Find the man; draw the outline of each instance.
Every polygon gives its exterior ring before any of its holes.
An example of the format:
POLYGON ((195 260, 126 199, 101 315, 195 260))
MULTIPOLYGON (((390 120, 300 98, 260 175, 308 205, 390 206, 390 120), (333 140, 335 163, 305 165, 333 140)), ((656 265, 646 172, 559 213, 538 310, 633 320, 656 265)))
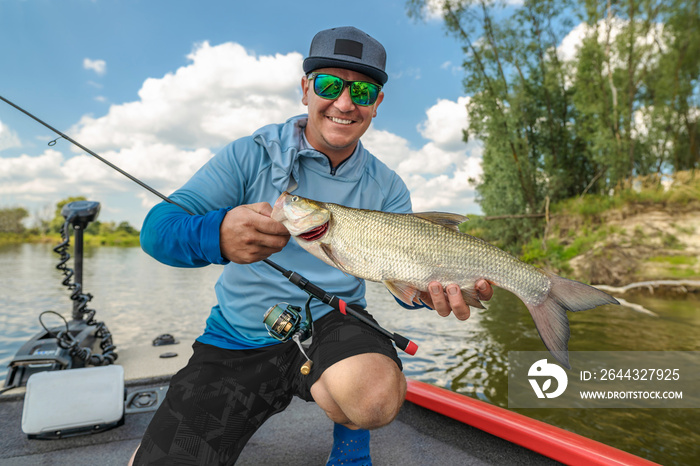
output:
MULTIPOLYGON (((154 417, 135 456, 135 464, 232 464, 256 429, 272 415, 286 409, 293 395, 318 404, 335 423, 334 445, 327 464, 370 464, 368 430, 388 424, 397 414, 405 396, 406 384, 395 349, 387 338, 353 318, 344 316, 316 300, 311 303, 314 320, 314 333, 309 352, 314 364, 309 375, 301 375, 300 368, 306 360, 293 342, 280 343, 268 334, 261 320, 267 308, 281 301, 302 306, 307 296, 261 260, 268 257, 351 303, 364 304, 365 283, 323 263, 289 240, 286 228, 270 218, 272 204, 285 189, 305 197, 361 208, 410 213, 410 194, 401 179, 362 147, 360 141, 383 99, 381 87, 387 80, 383 45, 356 28, 344 27, 319 32, 312 41, 301 84, 308 115, 295 116, 282 125, 270 125, 228 145, 170 197, 196 214, 189 215, 170 203, 155 205, 145 220, 141 235, 144 250, 166 264, 184 267, 204 266, 213 263, 226 265, 216 287, 218 304, 213 308, 203 335, 193 345, 194 353, 186 367, 173 377, 166 399, 154 417)), ((424 300, 442 316, 452 314, 464 321, 470 314, 456 284, 444 288, 435 281, 424 300)), ((476 287, 482 299, 489 299, 493 290, 484 280, 476 287)))

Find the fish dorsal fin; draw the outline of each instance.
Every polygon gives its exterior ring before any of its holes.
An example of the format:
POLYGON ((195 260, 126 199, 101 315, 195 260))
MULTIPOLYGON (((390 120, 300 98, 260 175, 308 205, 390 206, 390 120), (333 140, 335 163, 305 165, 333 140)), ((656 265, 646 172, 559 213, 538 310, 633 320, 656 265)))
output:
POLYGON ((419 290, 410 284, 398 281, 383 281, 383 283, 387 289, 398 299, 402 302, 408 305, 418 304, 422 304, 419 298, 420 292, 419 290))
POLYGON ((459 231, 458 225, 468 220, 468 218, 458 214, 442 212, 422 212, 418 213, 414 213, 413 215, 436 224, 459 231))

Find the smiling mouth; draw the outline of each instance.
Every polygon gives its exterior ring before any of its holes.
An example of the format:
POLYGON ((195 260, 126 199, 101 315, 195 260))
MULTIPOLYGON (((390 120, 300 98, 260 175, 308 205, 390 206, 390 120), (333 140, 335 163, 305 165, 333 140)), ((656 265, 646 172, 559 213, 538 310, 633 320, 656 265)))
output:
POLYGON ((332 121, 332 122, 343 125, 349 125, 353 123, 353 120, 344 119, 330 116, 326 117, 332 121))
POLYGON ((315 241, 319 239, 325 235, 328 230, 329 226, 329 222, 327 222, 319 226, 299 235, 298 236, 306 241, 315 241))

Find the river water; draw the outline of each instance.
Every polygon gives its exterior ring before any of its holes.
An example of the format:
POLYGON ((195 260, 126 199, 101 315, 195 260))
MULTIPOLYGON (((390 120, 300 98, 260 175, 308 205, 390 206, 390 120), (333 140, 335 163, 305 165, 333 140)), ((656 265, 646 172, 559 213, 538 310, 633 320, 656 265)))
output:
MULTIPOLYGON (((408 311, 398 306, 381 284, 368 283, 368 309, 382 325, 415 341, 420 348, 416 356, 402 355, 406 375, 503 407, 508 406, 508 351, 545 351, 527 310, 519 300, 509 293, 498 289, 486 310, 474 310, 469 320, 461 323, 452 317, 441 318, 429 310, 408 311)), ((107 323, 118 349, 151 342, 159 334, 170 333, 185 343, 196 338, 202 331, 210 308, 215 302, 213 285, 221 271, 220 265, 197 269, 178 269, 161 265, 137 248, 117 248, 103 247, 85 250, 83 286, 85 291, 95 295, 89 306, 97 311, 96 319, 107 323)), ((578 409, 520 409, 515 411, 641 456, 664 465, 695 465, 700 455, 700 409, 578 409)), ((584 312, 568 314, 571 325, 570 351, 700 351, 700 299, 692 295, 671 300, 638 296, 625 298, 655 312, 657 316, 646 315, 621 306, 608 306, 584 312)), ((54 268, 58 257, 48 244, 0 245, 0 380, 4 380, 7 364, 21 345, 41 329, 37 316, 44 310, 54 310, 69 318, 72 309, 66 288, 61 285, 61 273, 54 268)), ((60 323, 57 317, 48 315, 43 320, 51 327, 60 323)))

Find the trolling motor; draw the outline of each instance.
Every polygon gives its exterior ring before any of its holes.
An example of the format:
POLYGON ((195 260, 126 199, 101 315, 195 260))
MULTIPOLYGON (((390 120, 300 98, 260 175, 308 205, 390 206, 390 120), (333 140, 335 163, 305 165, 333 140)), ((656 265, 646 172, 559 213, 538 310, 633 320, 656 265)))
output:
POLYGON ((35 335, 20 348, 11 362, 3 391, 12 388, 25 385, 29 377, 34 373, 84 367, 88 365, 98 366, 112 364, 117 358, 111 334, 103 322, 97 322, 94 318, 96 311, 86 306, 93 296, 83 292, 83 233, 88 224, 96 219, 100 209, 100 203, 89 201, 76 201, 65 205, 60 213, 66 220, 61 230, 62 242, 53 249, 61 256, 56 268, 63 272, 62 284, 70 290, 73 303, 71 320, 67 321, 59 314, 53 311, 44 311, 38 319, 44 330, 35 335), (64 322, 63 326, 47 328, 42 319, 46 313, 58 315, 64 322), (75 270, 68 268, 66 264, 71 257, 68 251, 71 225, 75 233, 74 262, 75 270), (102 354, 94 353, 94 346, 99 341, 102 354))

